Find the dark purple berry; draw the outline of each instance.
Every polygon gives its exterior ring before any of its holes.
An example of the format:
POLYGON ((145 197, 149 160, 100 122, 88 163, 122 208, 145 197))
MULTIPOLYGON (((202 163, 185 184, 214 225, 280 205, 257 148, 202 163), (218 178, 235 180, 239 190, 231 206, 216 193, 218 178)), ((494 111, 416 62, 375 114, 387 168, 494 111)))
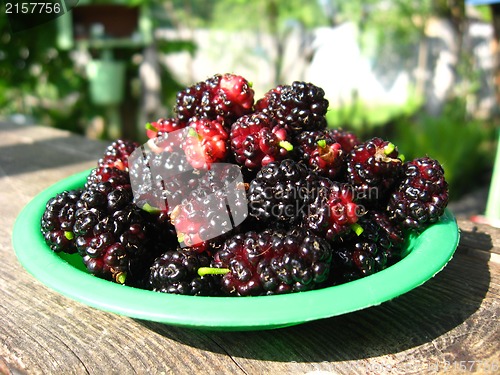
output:
POLYGON ((391 143, 380 138, 373 138, 370 140, 362 143, 355 146, 348 156, 347 165, 347 181, 355 187, 358 199, 366 203, 379 204, 386 201, 388 195, 400 177, 403 162, 399 157, 398 149, 391 143))
POLYGON ((41 220, 41 231, 48 246, 55 252, 75 253, 76 251, 73 229, 77 202, 80 198, 82 190, 80 189, 61 192, 47 202, 45 210, 41 220))
POLYGON ((404 226, 413 229, 420 230, 424 229, 427 225, 438 221, 443 214, 449 200, 448 185, 445 179, 444 171, 439 162, 428 157, 418 158, 404 164, 401 181, 390 197, 387 209, 392 220, 400 223, 404 226))
POLYGON ((201 253, 180 249, 167 251, 156 259, 151 266, 148 281, 150 289, 157 292, 195 296, 199 295, 208 296, 214 296, 219 294, 219 278, 211 275, 199 276, 198 271, 200 267, 209 267, 211 262, 211 257, 205 253, 201 253))
POLYGON ((254 114, 243 116, 233 123, 230 134, 231 149, 235 157, 236 162, 251 171, 256 171, 260 169, 271 162, 288 158, 293 148, 287 131, 282 127, 276 126, 273 120, 263 113, 254 113, 254 114))
POLYGON ((327 125, 325 116, 327 112, 329 104, 323 89, 311 83, 296 81, 289 85, 284 85, 269 91, 265 96, 262 101, 258 102, 257 108, 271 117, 281 126, 285 127, 293 136, 307 130, 318 130, 325 129, 327 125))
POLYGON ((310 290, 325 281, 329 276, 332 251, 330 244, 324 239, 301 228, 286 230, 266 230, 262 232, 251 231, 244 234, 239 234, 227 240, 221 250, 216 253, 214 266, 228 269, 222 280, 222 289, 226 294, 239 296, 280 294, 310 290))

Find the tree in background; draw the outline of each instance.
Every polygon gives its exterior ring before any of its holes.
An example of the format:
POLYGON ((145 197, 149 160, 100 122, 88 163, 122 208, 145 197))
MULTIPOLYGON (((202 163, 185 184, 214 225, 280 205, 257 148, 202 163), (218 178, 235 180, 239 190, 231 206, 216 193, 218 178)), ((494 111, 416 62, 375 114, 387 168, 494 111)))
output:
POLYGON ((316 27, 329 25, 329 21, 319 1, 287 0, 288 1, 276 0, 257 1, 251 0, 169 0, 164 2, 165 16, 163 25, 179 29, 187 29, 193 31, 197 29, 223 30, 228 32, 239 31, 250 31, 258 35, 266 34, 271 36, 273 41, 273 53, 266 56, 274 69, 272 86, 284 83, 284 72, 292 62, 284 60, 285 47, 292 31, 298 28, 302 37, 301 46, 305 58, 310 60, 314 52, 311 47, 312 29, 316 27))
MULTIPOLYGON (((6 17, 0 17, 0 115, 23 114, 46 124, 81 132, 84 125, 82 119, 90 109, 86 104, 87 100, 84 73, 73 66, 70 52, 57 49, 55 40, 56 26, 52 21, 34 29, 12 34, 6 17)), ((1 4, 0 11, 5 14, 4 3, 1 4)))

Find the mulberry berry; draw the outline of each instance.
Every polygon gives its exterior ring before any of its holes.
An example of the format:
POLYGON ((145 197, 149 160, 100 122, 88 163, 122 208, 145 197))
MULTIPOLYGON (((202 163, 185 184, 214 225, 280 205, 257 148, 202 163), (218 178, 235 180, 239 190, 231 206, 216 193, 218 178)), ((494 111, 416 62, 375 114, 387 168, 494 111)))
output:
POLYGON ((362 206, 358 205, 352 185, 330 181, 325 183, 321 188, 313 201, 308 207, 308 213, 304 218, 303 222, 306 227, 330 240, 334 239, 338 236, 346 234, 352 229, 356 232, 362 231, 362 228, 356 224, 364 209, 362 206))
POLYGON ((187 122, 193 117, 205 117, 211 120, 216 120, 222 124, 229 130, 232 123, 238 118, 244 115, 252 112, 254 101, 254 92, 249 82, 242 76, 227 73, 225 74, 217 74, 178 93, 175 110, 178 119, 183 122, 187 122))
POLYGON ((302 163, 298 163, 290 159, 272 162, 263 167, 249 185, 248 197, 249 213, 260 221, 269 222, 274 220, 285 224, 290 224, 299 222, 303 215, 308 204, 313 200, 316 189, 316 175, 302 163))
POLYGON ((205 118, 191 118, 189 129, 183 142, 183 149, 185 153, 187 161, 196 169, 209 169, 212 163, 225 161, 229 153, 229 147, 228 142, 229 136, 221 124, 214 120, 209 120, 205 118))
POLYGON ((418 230, 424 229, 428 224, 436 222, 443 214, 449 200, 448 187, 441 164, 436 160, 426 157, 418 158, 404 164, 403 171, 403 178, 391 196, 387 208, 391 218, 405 227, 418 230))
POLYGON ((277 89, 271 90, 265 97, 264 101, 257 106, 262 111, 276 120, 278 124, 286 128, 293 136, 307 130, 320 130, 325 129, 327 125, 325 116, 327 112, 329 103, 325 96, 324 90, 314 84, 310 83, 296 81, 289 85, 284 85, 277 89))
POLYGON ((343 170, 344 166, 345 153, 342 148, 341 144, 327 131, 305 131, 298 135, 295 141, 298 147, 299 158, 303 161, 313 170, 326 177, 332 179, 336 179, 343 170))
POLYGON ((211 262, 211 257, 203 253, 199 253, 186 250, 177 249, 168 251, 164 253, 155 260, 150 268, 149 277, 149 288, 157 292, 195 296, 199 295, 204 296, 214 296, 219 294, 219 281, 216 276, 208 275, 202 277, 198 275, 198 270, 202 267, 209 267, 211 262))
POLYGON ((230 168, 219 170, 210 170, 204 176, 200 176, 199 186, 187 195, 181 203, 174 207, 170 215, 171 221, 175 227, 179 243, 183 246, 191 247, 196 246, 201 246, 200 250, 204 250, 206 246, 217 247, 226 236, 232 233, 234 228, 238 227, 247 216, 247 205, 244 186, 235 186, 229 193, 225 184, 229 181, 236 181, 236 176, 232 175, 238 169, 230 168), (230 196, 231 206, 228 205, 228 196, 230 196))
POLYGON ((242 116, 249 114, 253 111, 254 99, 254 91, 249 83, 243 76, 226 73, 220 77, 216 90, 213 96, 213 101, 216 114, 222 118, 228 129, 229 129, 232 123, 242 116))
POLYGON ((157 216, 150 214, 133 204, 133 195, 129 179, 124 183, 110 180, 91 184, 84 190, 76 203, 73 230, 76 248, 89 272, 99 277, 131 285, 142 280, 148 267, 157 255, 157 249, 166 243, 171 242, 172 238, 168 238, 168 231, 158 231, 157 216))
POLYGON ((350 281, 370 275, 380 271, 395 263, 401 259, 404 240, 404 234, 402 228, 390 222, 387 216, 380 212, 372 211, 358 219, 358 224, 363 228, 363 232, 358 235, 351 234, 335 241, 332 245, 334 249, 331 274, 333 283, 337 284, 350 281))
POLYGON ((153 139, 151 138, 161 137, 166 134, 185 128, 187 126, 187 122, 180 121, 178 118, 161 118, 154 122, 146 124, 146 134, 148 138, 153 139))
POLYGON ((337 142, 341 144, 343 151, 347 153, 351 152, 354 147, 361 143, 357 136, 352 132, 341 129, 330 129, 329 132, 331 137, 333 137, 337 142))
POLYGON ((188 122, 193 117, 202 115, 206 115, 209 109, 205 108, 209 103, 203 103, 203 96, 208 92, 209 88, 206 82, 199 82, 181 91, 177 95, 174 110, 179 121, 184 122, 188 122))
POLYGON ((161 246, 156 240, 155 222, 156 218, 133 205, 130 204, 119 210, 109 212, 95 208, 87 209, 83 208, 76 211, 74 230, 76 238, 75 242, 78 252, 81 256, 89 272, 93 275, 119 283, 131 285, 140 281, 144 278, 150 264, 158 255, 157 251, 161 246))
POLYGON ((263 97, 256 101, 254 108, 255 112, 269 112, 270 110, 270 102, 273 103, 277 101, 279 96, 281 92, 285 86, 284 85, 280 85, 265 93, 264 97, 263 97))
POLYGON ((347 181, 356 188, 358 199, 364 201, 365 203, 370 202, 377 204, 381 202, 386 202, 388 195, 400 177, 403 162, 399 157, 398 149, 391 143, 380 138, 373 138, 354 147, 354 149, 350 152, 347 163, 347 181))
POLYGON ((41 231, 48 246, 55 252, 75 253, 76 251, 73 227, 75 220, 76 205, 82 193, 82 188, 76 190, 64 191, 58 194, 47 202, 41 222, 41 231))
POLYGON ((252 231, 242 234, 238 234, 226 241, 222 249, 215 254, 214 265, 220 268, 226 268, 228 272, 223 276, 221 289, 227 294, 242 296, 250 295, 279 294, 309 290, 313 289, 326 280, 329 274, 332 255, 331 245, 324 239, 301 228, 296 228, 288 231, 280 230, 268 230, 261 232, 252 231))
POLYGON ((134 195, 134 203, 138 206, 148 211, 170 213, 173 208, 183 200, 184 194, 197 188, 199 184, 197 172, 187 161, 183 150, 171 152, 165 151, 142 153, 135 157, 131 165, 129 174, 134 195))
POLYGON ((137 142, 126 140, 120 139, 115 141, 107 147, 103 157, 98 161, 98 168, 111 167, 119 169, 124 171, 128 171, 128 158, 130 155, 139 145, 137 142))
POLYGON ((264 166, 273 161, 287 159, 293 149, 287 131, 283 128, 278 126, 274 126, 273 122, 268 116, 263 113, 253 113, 255 114, 242 116, 232 125, 230 134, 231 148, 237 163, 252 171, 260 170, 264 166))

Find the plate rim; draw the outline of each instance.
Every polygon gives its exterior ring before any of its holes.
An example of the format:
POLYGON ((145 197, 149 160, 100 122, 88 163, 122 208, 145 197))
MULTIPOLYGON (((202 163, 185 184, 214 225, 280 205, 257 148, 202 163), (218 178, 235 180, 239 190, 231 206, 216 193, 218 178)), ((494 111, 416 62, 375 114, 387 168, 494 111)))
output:
POLYGON ((454 215, 447 209, 439 221, 428 228, 413 240, 414 248, 404 259, 382 271, 358 280, 336 286, 304 292, 281 295, 250 297, 217 297, 185 296, 160 293, 117 284, 96 277, 77 269, 48 248, 40 231, 40 220, 47 201, 58 193, 83 186, 90 170, 86 170, 58 181, 35 196, 22 210, 15 221, 12 234, 12 243, 19 262, 29 273, 49 288, 73 300, 98 309, 134 318, 185 327, 228 330, 267 329, 289 326, 352 312, 383 303, 420 286, 443 269, 453 256, 459 241, 459 229, 454 215), (436 249, 431 240, 435 235, 446 245, 436 249), (390 288, 386 288, 388 280, 399 280, 390 288), (35 236, 32 231, 35 225, 39 232, 35 236), (73 282, 61 282, 69 279, 73 282))

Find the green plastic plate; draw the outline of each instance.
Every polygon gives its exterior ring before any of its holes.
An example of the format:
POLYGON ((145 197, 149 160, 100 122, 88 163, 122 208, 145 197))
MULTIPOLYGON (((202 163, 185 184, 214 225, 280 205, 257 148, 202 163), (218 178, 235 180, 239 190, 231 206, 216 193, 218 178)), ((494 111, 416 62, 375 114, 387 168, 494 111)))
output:
POLYGON ((455 217, 447 210, 441 220, 408 241, 407 256, 395 265, 368 277, 341 285, 317 290, 285 295, 250 297, 196 297, 164 294, 116 284, 93 276, 87 273, 78 255, 56 254, 47 247, 40 232, 40 220, 47 201, 58 193, 83 186, 89 171, 85 171, 60 181, 39 194, 19 214, 13 230, 13 245, 20 263, 36 278, 50 288, 81 303, 103 310, 139 319, 186 327, 225 330, 269 329, 294 325, 347 313, 380 304, 409 291, 431 278, 443 268, 452 257, 458 244, 459 233, 455 217))

